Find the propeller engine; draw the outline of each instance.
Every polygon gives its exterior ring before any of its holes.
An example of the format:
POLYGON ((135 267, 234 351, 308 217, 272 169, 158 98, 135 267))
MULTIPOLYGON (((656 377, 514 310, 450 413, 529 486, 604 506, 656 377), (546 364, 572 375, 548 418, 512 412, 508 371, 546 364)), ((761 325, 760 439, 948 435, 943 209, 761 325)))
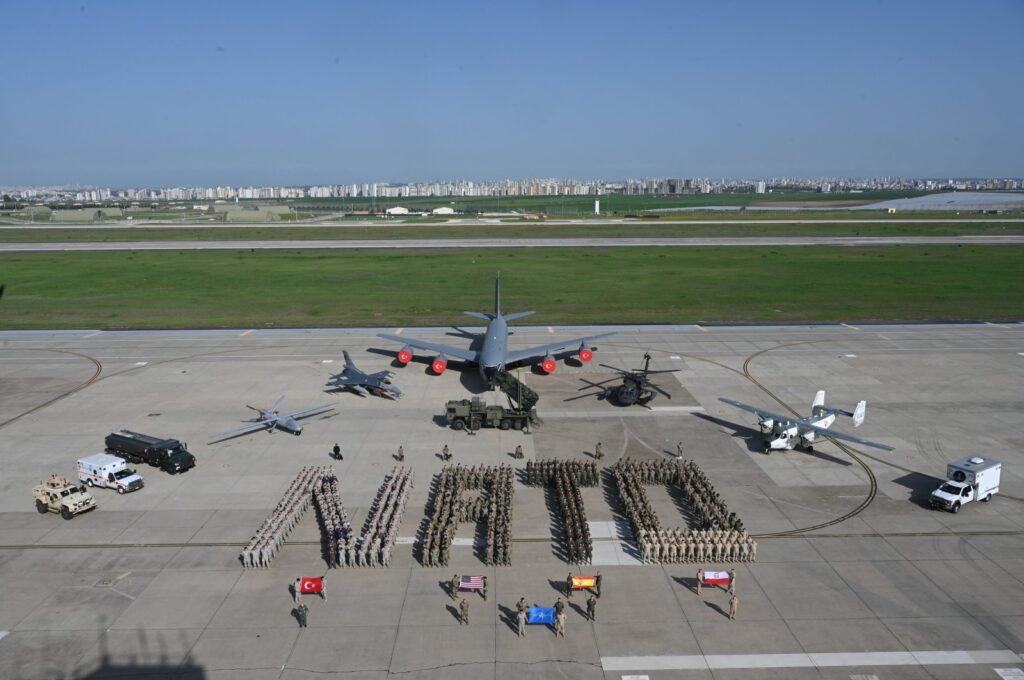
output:
POLYGON ((412 349, 407 345, 397 353, 397 359, 400 363, 404 365, 409 364, 413 357, 412 349))
POLYGON ((548 374, 554 373, 557 367, 557 363, 552 355, 548 353, 542 362, 541 365, 543 371, 548 374))
POLYGON ((432 365, 432 369, 436 375, 440 375, 446 370, 447 366, 447 359, 442 353, 433 360, 432 365))
POLYGON ((582 343, 578 355, 580 360, 586 363, 590 362, 593 358, 593 350, 586 343, 582 343))

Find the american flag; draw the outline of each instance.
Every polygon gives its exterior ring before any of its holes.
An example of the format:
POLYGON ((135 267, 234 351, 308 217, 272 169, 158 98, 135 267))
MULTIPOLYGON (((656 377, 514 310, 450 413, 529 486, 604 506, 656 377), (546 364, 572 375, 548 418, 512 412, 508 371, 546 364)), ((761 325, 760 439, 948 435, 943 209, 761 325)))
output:
POLYGON ((484 577, 481 575, 462 575, 460 578, 460 590, 482 590, 484 586, 484 577))

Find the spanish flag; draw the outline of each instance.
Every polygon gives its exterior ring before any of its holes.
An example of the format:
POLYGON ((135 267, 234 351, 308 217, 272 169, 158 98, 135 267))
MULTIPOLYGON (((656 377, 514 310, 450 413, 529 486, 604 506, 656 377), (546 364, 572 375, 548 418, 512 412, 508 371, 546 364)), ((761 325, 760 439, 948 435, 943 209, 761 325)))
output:
POLYGON ((572 589, 584 589, 596 587, 596 576, 572 576, 572 589))

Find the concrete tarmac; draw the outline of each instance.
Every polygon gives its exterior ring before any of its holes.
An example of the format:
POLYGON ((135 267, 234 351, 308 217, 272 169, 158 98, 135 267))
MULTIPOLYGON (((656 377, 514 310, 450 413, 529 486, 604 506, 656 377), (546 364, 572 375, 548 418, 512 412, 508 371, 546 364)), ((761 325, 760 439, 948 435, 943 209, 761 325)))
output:
POLYGON ((678 238, 668 237, 622 238, 466 238, 305 240, 246 240, 83 242, 0 243, 0 252, 52 252, 178 250, 315 249, 343 250, 384 249, 545 248, 599 247, 604 248, 637 247, 788 247, 811 246, 852 247, 956 245, 992 246, 1024 244, 1024 235, 1000 236, 942 236, 930 237, 908 236, 876 237, 708 237, 678 238))
MULTIPOLYGON (((532 434, 487 429, 474 436, 445 429, 437 420, 447 400, 474 394, 499 401, 454 361, 442 376, 431 375, 427 356, 403 368, 392 367, 394 346, 372 337, 376 329, 254 329, 150 332, 52 331, 0 332, 0 480, 0 678, 596 678, 837 679, 999 678, 995 670, 1024 667, 1024 452, 1024 324, 923 324, 906 326, 627 327, 598 346, 594 362, 562 361, 552 376, 523 369, 520 377, 539 393, 543 423, 532 434), (472 548, 484 538, 478 527, 461 524, 449 568, 422 568, 412 557, 442 446, 450 445, 456 463, 525 466, 510 454, 521 443, 528 459, 586 458, 601 441, 607 466, 624 456, 651 460, 669 457, 680 441, 752 532, 788 536, 760 539, 756 564, 638 564, 610 480, 582 493, 595 541, 595 564, 571 569, 560 557, 562 537, 549 494, 515 483, 513 567, 487 567, 472 548), (307 512, 270 569, 243 571, 237 556, 302 465, 334 464, 354 526, 360 526, 400 444, 417 475, 392 565, 386 569, 326 569, 314 512, 307 512), (102 450, 104 434, 121 427, 183 439, 198 458, 197 468, 175 477, 143 465, 146 488, 125 496, 97 488, 98 510, 69 520, 34 511, 30 487, 53 472, 71 476, 75 459, 102 450), (827 390, 828 403, 845 408, 868 399, 867 421, 855 433, 896 447, 893 453, 854 448, 862 465, 831 443, 765 456, 754 418, 717 401, 720 395, 775 410, 807 411, 818 388, 827 390), (990 503, 970 503, 957 515, 930 510, 925 501, 951 459, 977 452, 1004 461, 1001 493, 990 503), (605 578, 595 623, 584 619, 582 597, 572 598, 565 639, 538 625, 514 635, 515 601, 551 605, 567 572, 590 574, 599 569, 605 578), (672 399, 657 398, 651 410, 623 410, 593 396, 582 379, 599 382, 614 375, 598 363, 635 368, 649 349, 654 369, 682 369, 659 380, 672 399), (307 420, 303 436, 260 433, 210 446, 207 439, 250 415, 244 404, 268 404, 283 393, 287 409, 334 402, 337 411, 307 420), (366 370, 393 370, 405 396, 398 401, 323 392, 326 376, 338 370, 343 348, 366 370), (472 625, 459 626, 442 585, 454 573, 488 575, 490 597, 469 596, 472 625), (288 588, 295 577, 328 573, 330 601, 308 597, 309 628, 298 629, 288 588), (728 595, 721 589, 692 590, 695 571, 737 567, 738 618, 728 621, 728 595), (338 441, 345 460, 333 463, 326 454, 338 441)), ((667 487, 646 487, 663 526, 687 526, 689 514, 667 487)), ((513 348, 603 329, 516 327, 513 348)), ((466 341, 436 329, 404 329, 404 334, 458 344, 466 341)))

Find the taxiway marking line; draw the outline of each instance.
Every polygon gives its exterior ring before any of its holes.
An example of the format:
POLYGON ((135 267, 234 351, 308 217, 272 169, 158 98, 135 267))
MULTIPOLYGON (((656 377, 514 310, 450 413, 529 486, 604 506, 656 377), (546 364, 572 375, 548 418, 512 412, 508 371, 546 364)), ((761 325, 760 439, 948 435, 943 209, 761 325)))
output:
POLYGON ((786 653, 656 656, 601 657, 602 667, 605 672, 636 670, 704 670, 727 669, 805 668, 855 667, 872 666, 911 666, 985 664, 996 663, 1020 663, 1021 656, 1008 649, 998 650, 908 651, 833 653, 786 653))
POLYGON ((401 335, 402 333, 405 329, 403 326, 402 328, 398 328, 395 332, 395 335, 401 335))
POLYGON ((239 334, 239 337, 243 337, 248 335, 252 333, 255 329, 249 329, 239 334))
POLYGON ((698 324, 698 325, 695 326, 699 331, 704 332, 708 332, 708 329, 698 324))
POLYGON ((9 633, 9 631, 0 631, 0 640, 1 640, 6 637, 9 633))
POLYGON ((861 329, 855 326, 844 323, 841 323, 840 325, 847 328, 854 330, 861 330, 861 329))
POLYGON ((92 338, 102 334, 105 331, 99 330, 81 337, 84 339, 92 338))
POLYGON ((1009 326, 1002 324, 991 322, 984 322, 987 324, 985 325, 994 326, 1005 329, 1011 330, 1013 329, 1009 326))

